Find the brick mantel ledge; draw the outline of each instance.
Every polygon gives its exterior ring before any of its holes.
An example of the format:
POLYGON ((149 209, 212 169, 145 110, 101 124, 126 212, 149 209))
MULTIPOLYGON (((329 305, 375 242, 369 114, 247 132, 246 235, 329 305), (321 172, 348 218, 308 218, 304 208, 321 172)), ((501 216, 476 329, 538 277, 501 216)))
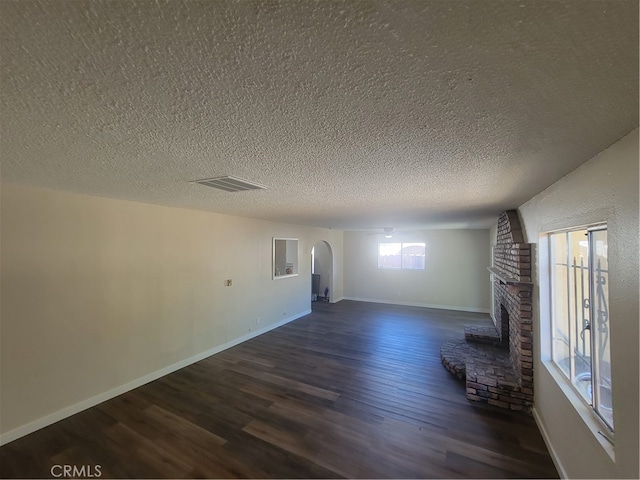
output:
POLYGON ((528 285, 533 286, 533 283, 529 281, 522 281, 510 276, 499 269, 495 267, 488 267, 487 269, 497 278, 503 283, 510 285, 528 285))

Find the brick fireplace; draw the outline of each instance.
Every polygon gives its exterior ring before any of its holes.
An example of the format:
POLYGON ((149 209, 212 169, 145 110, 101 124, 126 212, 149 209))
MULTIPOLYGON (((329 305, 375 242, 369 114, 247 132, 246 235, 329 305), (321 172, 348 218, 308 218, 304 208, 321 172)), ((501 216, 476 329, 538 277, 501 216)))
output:
POLYGON ((468 399, 487 403, 512 410, 530 411, 533 401, 532 322, 531 244, 525 243, 517 211, 505 211, 500 216, 498 222, 497 243, 494 249, 494 266, 488 269, 492 272, 494 292, 494 326, 465 325, 463 341, 449 341, 441 346, 441 362, 449 371, 466 382, 466 393, 468 399))
POLYGON ((497 244, 494 250, 494 266, 491 270, 494 278, 494 312, 496 328, 501 337, 501 344, 508 348, 510 360, 520 391, 524 396, 525 404, 530 406, 533 401, 532 324, 532 258, 531 254, 532 244, 524 242, 524 238, 517 212, 512 210, 501 213, 498 221, 497 244))

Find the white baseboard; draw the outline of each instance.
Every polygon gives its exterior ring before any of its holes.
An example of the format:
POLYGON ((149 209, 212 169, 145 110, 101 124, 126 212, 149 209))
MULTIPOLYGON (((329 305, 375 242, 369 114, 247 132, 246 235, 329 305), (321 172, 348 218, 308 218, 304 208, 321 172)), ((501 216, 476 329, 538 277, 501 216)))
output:
POLYGON ((4 445, 75 414, 122 394, 146 384, 206 358, 272 330, 311 313, 310 309, 284 319, 276 323, 237 338, 191 357, 178 362, 95 396, 89 398, 70 406, 16 428, 0 435, 0 445, 4 445))
POLYGON ((567 474, 561 463, 555 450, 552 444, 547 431, 535 407, 532 407, 532 414, 537 425, 540 431, 546 446, 549 451, 551 457, 560 477, 564 479, 568 478, 567 474))
POLYGON ((482 309, 471 307, 466 307, 445 305, 429 304, 425 303, 405 302, 375 299, 356 297, 343 297, 344 300, 348 300, 364 302, 388 304, 393 305, 411 306, 458 311, 472 312, 477 313, 490 313, 490 309, 482 309))

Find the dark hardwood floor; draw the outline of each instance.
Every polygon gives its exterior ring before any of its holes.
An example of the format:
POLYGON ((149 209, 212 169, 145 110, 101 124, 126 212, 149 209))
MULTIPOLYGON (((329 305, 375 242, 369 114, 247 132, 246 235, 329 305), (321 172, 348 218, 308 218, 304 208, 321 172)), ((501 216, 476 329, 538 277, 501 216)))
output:
POLYGON ((335 304, 314 303, 312 314, 8 444, 0 448, 0 473, 3 478, 51 478, 52 465, 83 465, 94 474, 98 465, 101 478, 275 478, 518 478, 557 478, 557 473, 532 417, 466 401, 464 385, 447 372, 440 363, 439 348, 443 340, 462 336, 464 323, 490 323, 488 315, 344 301, 335 304))

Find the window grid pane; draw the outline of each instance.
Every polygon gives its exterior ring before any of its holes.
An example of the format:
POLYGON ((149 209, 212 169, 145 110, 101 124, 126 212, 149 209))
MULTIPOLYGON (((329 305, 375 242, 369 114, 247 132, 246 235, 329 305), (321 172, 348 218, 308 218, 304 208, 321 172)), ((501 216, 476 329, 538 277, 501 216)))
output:
POLYGON ((401 269, 401 255, 402 243, 380 243, 378 253, 378 268, 387 269, 401 269))
POLYGON ((569 319, 571 331, 571 346, 572 368, 571 380, 578 391, 588 404, 592 404, 591 371, 591 361, 590 350, 587 346, 591 341, 589 327, 589 309, 584 310, 583 298, 589 297, 589 288, 587 282, 583 282, 583 278, 588 277, 588 266, 586 272, 582 270, 580 264, 588 263, 583 260, 588 257, 587 230, 579 230, 566 233, 569 243, 570 279, 570 306, 569 319))
POLYGON ((402 243, 402 269, 425 269, 425 243, 402 243))
POLYGON ((594 409, 613 431, 613 416, 611 390, 611 359, 609 335, 610 330, 608 308, 608 273, 607 250, 607 233, 605 229, 591 232, 590 242, 592 254, 591 258, 593 275, 591 279, 591 293, 593 317, 592 328, 594 340, 593 384, 594 402, 594 409))
POLYGON ((426 259, 426 244, 422 242, 403 243, 393 242, 378 243, 378 269, 397 269, 424 270, 426 266, 425 257, 426 259))
POLYGON ((553 329, 552 348, 553 360, 569 379, 571 374, 570 361, 570 337, 569 320, 567 316, 568 306, 567 286, 568 282, 568 273, 567 260, 568 256, 567 247, 566 234, 553 234, 551 240, 552 266, 553 270, 551 278, 552 292, 551 292, 553 300, 552 307, 552 323, 553 329))
POLYGON ((602 419, 613 432, 613 417, 611 395, 611 357, 609 337, 610 327, 608 311, 608 287, 607 234, 606 227, 598 227, 549 234, 551 319, 552 360, 566 376, 575 389, 602 419))

